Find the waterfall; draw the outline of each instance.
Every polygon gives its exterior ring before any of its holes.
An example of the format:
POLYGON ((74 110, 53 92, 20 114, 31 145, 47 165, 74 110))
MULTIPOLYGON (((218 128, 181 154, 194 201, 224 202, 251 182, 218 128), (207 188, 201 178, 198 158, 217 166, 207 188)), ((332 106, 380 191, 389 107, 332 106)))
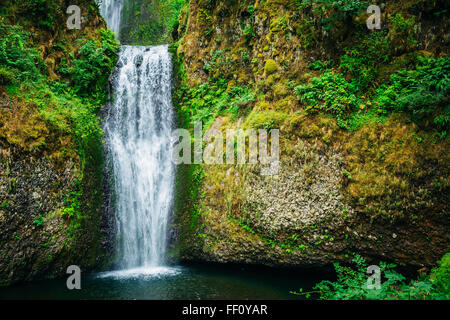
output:
MULTIPOLYGON (((167 231, 173 195, 175 168, 171 160, 171 137, 174 121, 174 114, 171 98, 171 87, 172 67, 167 45, 153 47, 135 46, 121 46, 118 62, 111 82, 112 86, 110 101, 107 105, 104 125, 105 139, 108 157, 114 180, 117 255, 119 267, 126 271, 130 270, 160 267, 164 265, 167 237, 167 231)), ((110 29, 117 34, 120 30, 122 8, 125 0, 99 0, 100 10, 110 29)))
POLYGON ((117 38, 119 37, 120 28, 121 24, 121 17, 122 9, 124 4, 124 0, 97 0, 100 10, 101 14, 107 22, 109 28, 115 33, 117 38))
POLYGON ((170 148, 174 117, 171 99, 171 58, 167 45, 153 47, 133 46, 121 46, 118 64, 115 76, 112 81, 114 99, 107 107, 107 114, 104 125, 105 137, 113 168, 115 185, 117 234, 119 262, 123 268, 164 266, 168 222, 173 196, 175 168, 171 160, 170 148))

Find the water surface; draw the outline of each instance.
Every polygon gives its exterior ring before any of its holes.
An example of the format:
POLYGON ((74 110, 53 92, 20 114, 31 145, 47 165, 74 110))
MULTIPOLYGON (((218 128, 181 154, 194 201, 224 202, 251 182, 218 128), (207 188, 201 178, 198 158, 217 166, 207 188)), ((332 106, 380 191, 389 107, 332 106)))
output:
POLYGON ((314 284, 326 278, 330 278, 330 274, 324 272, 297 270, 273 269, 232 266, 208 265, 192 265, 187 266, 144 268, 130 269, 122 271, 105 272, 83 276, 81 284, 81 290, 67 290, 65 279, 51 280, 17 285, 0 289, 0 299, 52 299, 77 300, 84 299, 107 300, 137 300, 242 300, 267 299, 272 300, 300 298, 288 292, 301 288, 310 289, 314 284))

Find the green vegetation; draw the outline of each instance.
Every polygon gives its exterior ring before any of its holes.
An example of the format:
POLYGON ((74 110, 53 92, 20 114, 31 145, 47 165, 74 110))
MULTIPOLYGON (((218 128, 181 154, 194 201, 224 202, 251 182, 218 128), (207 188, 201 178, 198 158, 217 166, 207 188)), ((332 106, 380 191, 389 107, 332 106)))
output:
MULTIPOLYGON (((102 132, 97 114, 106 101, 107 93, 107 83, 110 73, 116 62, 119 44, 114 39, 114 35, 106 29, 99 29, 88 36, 77 39, 68 47, 66 39, 62 39, 51 49, 61 52, 61 62, 53 67, 43 60, 32 33, 17 25, 9 25, 5 18, 0 15, 0 80, 6 92, 17 105, 12 114, 3 114, 0 123, 0 132, 10 143, 18 145, 25 150, 42 153, 58 166, 63 166, 69 160, 78 164, 77 180, 67 198, 65 208, 61 209, 61 215, 69 221, 68 234, 81 227, 81 219, 97 206, 95 198, 102 198, 97 188, 101 188, 101 174, 103 159, 102 132), (94 197, 87 197, 91 192, 94 197), (9 125, 1 127, 5 122, 9 125)), ((43 221, 41 217, 33 222, 38 226, 42 225, 43 221)), ((40 10, 29 12, 29 15, 40 14, 40 10)), ((38 7, 38 1, 26 3, 38 7)), ((55 4, 54 0, 46 2, 55 4)))
POLYGON ((83 214, 82 183, 76 180, 72 187, 72 191, 66 197, 65 202, 65 206, 59 210, 60 215, 66 220, 70 222, 69 226, 67 230, 67 235, 70 237, 74 236, 76 231, 82 226, 82 222, 87 218, 84 212, 83 214))
POLYGON ((355 130, 363 123, 362 119, 370 120, 380 118, 394 112, 403 112, 409 114, 414 121, 429 129, 437 129, 442 137, 446 136, 450 122, 450 110, 448 102, 450 87, 447 75, 450 69, 450 57, 436 58, 418 55, 413 61, 415 64, 413 69, 402 69, 390 75, 390 80, 377 88, 368 92, 367 97, 361 94, 361 90, 368 87, 373 79, 372 71, 366 72, 358 66, 360 57, 354 59, 345 54, 341 59, 340 69, 343 73, 338 70, 325 71, 323 75, 311 79, 310 84, 295 86, 295 91, 300 102, 304 107, 305 111, 310 112, 319 111, 335 115, 340 126, 350 130, 355 130), (355 77, 350 82, 344 76, 347 71, 355 77), (366 106, 373 106, 371 109, 366 106))
POLYGON ((50 0, 30 0, 28 1, 12 1, 18 3, 19 14, 27 18, 27 20, 37 25, 37 27, 49 30, 53 30, 56 26, 55 21, 57 17, 61 17, 63 14, 62 8, 58 4, 57 2, 50 0))
POLYGON ((306 112, 313 111, 322 111, 326 113, 335 114, 340 126, 345 127, 345 120, 349 113, 353 112, 361 102, 356 95, 356 90, 344 77, 341 73, 326 72, 326 73, 319 77, 313 78, 309 84, 297 86, 295 89, 300 102, 306 106, 305 109, 306 112))
MULTIPOLYGON (((31 45, 28 41, 30 34, 23 31, 22 27, 0 24, 0 63, 2 67, 3 80, 6 74, 13 74, 14 78, 8 77, 7 92, 16 96, 27 104, 37 106, 43 119, 49 124, 66 132, 73 132, 79 145, 78 153, 83 163, 95 140, 100 140, 101 131, 96 113, 106 100, 106 85, 109 73, 115 64, 118 45, 109 31, 99 30, 100 41, 90 40, 80 40, 78 55, 71 61, 65 61, 60 69, 56 70, 63 77, 62 81, 48 79, 48 71, 36 48, 31 45)), ((42 142, 39 146, 45 146, 42 142)))
POLYGON ((93 98, 98 100, 99 104, 103 104, 106 99, 106 93, 105 89, 109 77, 109 73, 115 65, 116 59, 116 54, 118 50, 118 44, 114 38, 114 35, 109 31, 100 29, 100 42, 96 40, 79 40, 80 46, 78 57, 72 61, 70 66, 67 66, 67 63, 63 63, 57 71, 68 80, 66 89, 71 91, 79 96, 93 98))
MULTIPOLYGON (((188 6, 190 1, 182 0, 161 0, 160 8, 161 12, 160 16, 163 22, 165 33, 162 38, 167 38, 174 33, 176 33, 179 26, 179 19, 180 13, 184 6, 188 6)), ((177 40, 172 37, 171 41, 172 40, 177 40)))
POLYGON ((385 31, 381 31, 376 33, 371 33, 367 34, 366 31, 358 31, 355 35, 357 42, 351 45, 339 59, 339 71, 351 77, 350 83, 354 90, 361 93, 364 90, 374 87, 377 77, 380 72, 380 66, 389 62, 391 58, 390 44, 385 31))
MULTIPOLYGON (((376 121, 383 121, 393 112, 404 112, 425 129, 434 130, 442 137, 447 136, 449 121, 448 96, 448 77, 450 58, 446 56, 438 57, 417 52, 405 55, 401 59, 395 57, 396 51, 413 50, 417 44, 414 28, 415 20, 414 16, 408 18, 398 12, 390 19, 389 29, 369 33, 365 27, 355 24, 351 41, 346 42, 342 54, 327 62, 315 61, 309 65, 310 69, 321 71, 321 75, 312 78, 309 83, 297 85, 295 91, 300 102, 306 111, 319 111, 335 115, 340 127, 350 130, 357 130, 360 126, 376 121)), ((324 9, 332 7, 339 12, 355 16, 366 3, 362 1, 302 1, 301 8, 312 6, 314 13, 320 17, 324 9)), ((345 21, 343 16, 336 16, 335 12, 327 20, 345 21)))
POLYGON ((356 254, 353 259, 355 266, 354 268, 341 266, 337 263, 334 264, 337 275, 337 281, 334 282, 326 280, 319 283, 314 286, 313 291, 305 292, 302 289, 298 292, 292 292, 293 294, 306 296, 308 298, 318 294, 320 299, 327 300, 364 300, 368 299, 387 300, 441 300, 450 298, 450 253, 447 253, 438 263, 438 267, 432 270, 431 275, 422 275, 416 280, 411 280, 409 283, 405 281, 405 277, 394 270, 397 265, 380 262, 379 265, 382 277, 380 289, 371 289, 367 287, 368 274, 366 273, 368 266, 364 258, 356 254))
MULTIPOLYGON (((203 121, 205 130, 218 115, 229 115, 233 120, 238 118, 248 111, 248 107, 256 98, 255 93, 248 86, 229 86, 227 80, 221 78, 212 80, 195 87, 190 87, 187 83, 186 76, 186 72, 183 65, 180 65, 179 77, 180 79, 180 87, 175 90, 174 94, 179 114, 183 118, 186 125, 191 126, 197 121, 203 121)), ((171 50, 175 50, 176 46, 175 44, 171 50)), ((210 68, 210 66, 204 68, 210 68)))
POLYGON ((440 131, 443 137, 447 134, 450 124, 450 106, 448 98, 450 94, 450 82, 448 75, 450 72, 450 57, 437 58, 422 56, 418 56, 415 68, 411 70, 403 69, 391 75, 389 83, 376 90, 376 95, 374 101, 380 113, 391 111, 400 111, 410 114, 413 120, 427 128, 435 128, 440 131))
POLYGON ((10 204, 8 200, 4 200, 0 205, 0 208, 3 209, 8 209, 10 206, 10 204))
POLYGON ((241 87, 237 86, 232 88, 227 92, 225 84, 227 82, 219 82, 210 84, 206 83, 195 88, 189 89, 183 100, 182 111, 189 112, 192 123, 196 121, 204 121, 207 127, 216 116, 226 114, 230 115, 232 119, 237 119, 247 110, 246 107, 255 100, 255 95, 251 90, 246 87, 241 87))
POLYGON ((27 41, 30 36, 30 33, 25 32, 22 27, 4 24, 0 19, 0 63, 2 67, 1 77, 3 84, 11 84, 24 81, 35 81, 43 78, 42 73, 45 73, 45 65, 37 50, 28 45, 27 41))
POLYGON ((430 279, 433 283, 434 288, 436 293, 440 294, 444 299, 450 299, 450 253, 446 253, 438 263, 439 267, 432 270, 430 275, 430 279))
POLYGON ((147 45, 152 45, 169 43, 173 41, 178 37, 179 19, 180 13, 184 6, 189 5, 186 0, 140 0, 136 1, 126 1, 122 12, 123 20, 122 27, 120 36, 121 42, 128 44, 147 45))
POLYGON ((320 16, 320 23, 324 26, 324 30, 328 31, 335 27, 337 23, 348 20, 348 18, 356 15, 368 7, 369 2, 365 1, 355 0, 297 0, 297 7, 299 10, 303 10, 307 9, 312 10, 315 14, 320 16))
POLYGON ((43 217, 40 215, 39 215, 38 219, 34 220, 33 223, 38 227, 42 225, 44 221, 43 217))

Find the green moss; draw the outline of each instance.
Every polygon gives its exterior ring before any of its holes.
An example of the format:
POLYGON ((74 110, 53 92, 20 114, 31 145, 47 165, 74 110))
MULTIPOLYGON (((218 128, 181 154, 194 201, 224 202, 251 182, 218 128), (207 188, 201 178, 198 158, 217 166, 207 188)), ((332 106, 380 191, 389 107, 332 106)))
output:
POLYGON ((264 69, 267 75, 270 75, 274 73, 278 70, 278 66, 276 62, 272 59, 267 59, 265 63, 264 69))
POLYGON ((253 111, 246 120, 244 124, 246 128, 264 129, 268 130, 273 129, 278 129, 285 120, 287 118, 287 114, 280 112, 270 110, 262 112, 253 111))
POLYGON ((268 90, 272 88, 275 83, 275 79, 273 75, 269 75, 265 80, 264 84, 265 84, 267 90, 268 88, 268 90))

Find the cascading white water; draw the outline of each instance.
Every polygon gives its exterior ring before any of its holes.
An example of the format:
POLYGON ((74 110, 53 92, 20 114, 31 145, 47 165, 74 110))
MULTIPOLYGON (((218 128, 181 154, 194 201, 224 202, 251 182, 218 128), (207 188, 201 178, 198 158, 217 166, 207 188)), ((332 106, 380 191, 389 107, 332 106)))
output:
POLYGON ((97 0, 100 10, 101 14, 107 22, 109 29, 115 33, 117 38, 120 31, 121 21, 121 17, 122 9, 124 4, 124 0, 97 0))
MULTIPOLYGON (((144 269, 152 268, 150 273, 159 272, 169 273, 174 271, 163 268, 153 268, 163 266, 164 262, 167 238, 167 230, 173 194, 175 168, 171 160, 171 137, 174 115, 171 98, 171 88, 172 66, 168 46, 145 47, 141 46, 122 46, 112 84, 111 100, 106 107, 107 114, 104 123, 105 139, 114 178, 115 206, 117 233, 117 246, 118 262, 125 277, 137 269, 139 274, 144 269)), ((100 11, 110 29, 118 35, 121 24, 121 15, 125 0, 99 0, 100 11)), ((114 276, 122 273, 113 272, 114 276)))
POLYGON ((164 265, 168 224, 173 194, 175 169, 171 159, 171 134, 173 129, 174 113, 171 100, 171 59, 167 45, 153 47, 133 46, 122 46, 119 55, 118 68, 112 83, 114 100, 107 107, 107 114, 104 125, 105 137, 113 168, 115 184, 117 235, 119 260, 122 268, 151 267, 164 265))

